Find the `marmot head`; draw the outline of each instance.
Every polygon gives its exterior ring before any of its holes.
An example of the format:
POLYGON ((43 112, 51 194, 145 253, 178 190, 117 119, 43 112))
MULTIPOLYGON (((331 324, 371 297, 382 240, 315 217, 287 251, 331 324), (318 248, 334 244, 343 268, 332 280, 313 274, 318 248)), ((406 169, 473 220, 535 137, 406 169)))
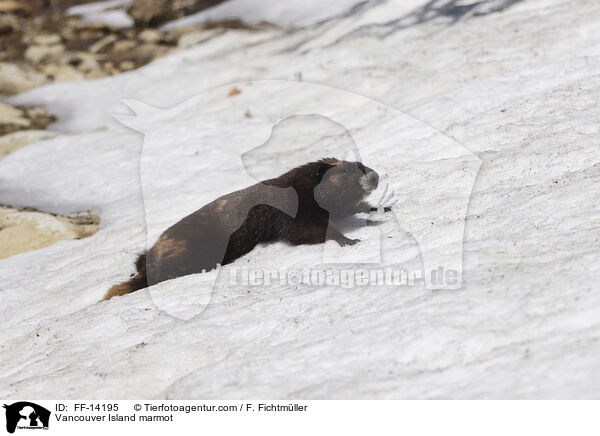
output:
POLYGON ((378 175, 375 171, 359 162, 340 161, 336 159, 329 158, 318 161, 319 165, 320 181, 314 189, 314 193, 315 199, 320 207, 329 211, 332 216, 341 216, 352 213, 355 205, 377 188, 379 179, 378 175))

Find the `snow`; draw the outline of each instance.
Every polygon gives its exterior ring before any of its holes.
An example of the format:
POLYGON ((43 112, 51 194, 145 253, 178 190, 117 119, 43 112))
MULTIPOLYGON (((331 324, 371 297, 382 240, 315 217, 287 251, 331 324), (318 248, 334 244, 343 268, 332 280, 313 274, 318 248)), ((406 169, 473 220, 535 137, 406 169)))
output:
POLYGON ((250 26, 257 26, 268 24, 290 29, 304 27, 322 22, 343 15, 352 13, 354 7, 360 7, 369 2, 364 0, 338 0, 328 1, 325 7, 320 0, 291 0, 278 2, 266 0, 228 0, 217 5, 186 17, 180 18, 164 25, 163 29, 169 29, 201 24, 237 20, 250 26))
POLYGON ((70 15, 74 15, 78 16, 84 21, 94 23, 102 23, 117 28, 124 28, 131 27, 134 23, 133 18, 126 13, 126 10, 132 2, 132 0, 108 0, 104 1, 84 4, 70 7, 66 12, 70 15))
MULTIPOLYGON (((63 214, 86 210, 100 215, 100 230, 87 239, 66 241, 0 261, 0 396, 34 398, 598 398, 600 379, 595 375, 600 364, 600 214, 598 133, 600 74, 600 5, 592 0, 581 0, 576 8, 563 0, 533 0, 497 3, 493 14, 473 13, 455 18, 423 9, 424 2, 371 2, 329 22, 317 13, 298 15, 298 27, 315 24, 287 34, 275 29, 227 31, 185 51, 158 60, 138 70, 105 79, 48 85, 11 98, 10 103, 45 105, 59 116, 52 128, 65 134, 22 148, 0 160, 0 189, 3 203, 63 214), (459 290, 430 290, 420 282, 413 286, 342 287, 311 285, 232 286, 218 279, 211 299, 196 290, 216 273, 183 277, 131 295, 97 303, 110 286, 129 277, 135 255, 150 241, 165 227, 208 201, 316 154, 320 144, 344 149, 352 138, 365 161, 401 187, 398 216, 418 234, 422 221, 410 217, 427 212, 436 218, 453 212, 468 179, 456 176, 481 160, 464 222, 463 283, 459 290), (350 138, 329 119, 309 113, 318 101, 330 109, 329 117, 349 124, 350 138), (407 153, 419 166, 397 172, 407 153), (307 115, 282 120, 282 114, 298 110, 307 115), (446 156, 447 146, 468 152, 446 156), (242 94, 226 97, 235 83, 242 94), (344 95, 335 106, 327 96, 344 95), (401 123, 394 123, 396 111, 404 115, 401 123), (112 117, 146 133, 146 137, 112 117), (161 110, 136 105, 138 100, 161 110), (379 113, 368 108, 390 107, 379 113)), ((259 247, 230 266, 292 269, 322 262, 323 246, 290 247, 279 243, 259 247)), ((402 265, 417 270, 424 262, 411 232, 403 228, 382 244, 382 256, 403 255, 402 265)), ((451 247, 457 235, 449 231, 432 249, 451 247)), ((394 231, 388 219, 378 217, 382 234, 394 231)), ((446 219, 433 226, 456 228, 456 219, 446 219)))

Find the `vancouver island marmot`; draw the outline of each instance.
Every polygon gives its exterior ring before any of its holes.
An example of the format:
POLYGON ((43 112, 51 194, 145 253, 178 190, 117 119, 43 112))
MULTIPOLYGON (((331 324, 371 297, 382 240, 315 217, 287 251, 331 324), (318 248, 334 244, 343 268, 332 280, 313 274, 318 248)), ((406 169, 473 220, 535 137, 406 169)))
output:
POLYGON ((151 249, 139 256, 136 262, 137 274, 128 281, 114 286, 109 290, 104 299, 126 294, 172 278, 210 270, 221 264, 227 264, 249 252, 259 243, 282 241, 292 245, 324 243, 327 239, 334 240, 343 246, 355 244, 359 240, 346 238, 337 227, 336 221, 356 213, 368 212, 376 210, 363 199, 378 186, 379 177, 376 172, 360 163, 327 158, 297 167, 276 178, 267 180, 244 189, 222 196, 179 221, 163 232, 151 249))

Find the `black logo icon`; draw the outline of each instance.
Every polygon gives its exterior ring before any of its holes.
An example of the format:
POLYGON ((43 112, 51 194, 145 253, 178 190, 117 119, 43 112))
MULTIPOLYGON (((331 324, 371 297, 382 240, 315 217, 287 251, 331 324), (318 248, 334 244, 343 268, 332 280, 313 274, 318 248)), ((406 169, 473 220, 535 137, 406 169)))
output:
POLYGON ((33 403, 24 401, 2 406, 6 409, 6 428, 9 433, 14 433, 16 428, 23 429, 48 429, 50 416, 51 412, 45 408, 33 403))

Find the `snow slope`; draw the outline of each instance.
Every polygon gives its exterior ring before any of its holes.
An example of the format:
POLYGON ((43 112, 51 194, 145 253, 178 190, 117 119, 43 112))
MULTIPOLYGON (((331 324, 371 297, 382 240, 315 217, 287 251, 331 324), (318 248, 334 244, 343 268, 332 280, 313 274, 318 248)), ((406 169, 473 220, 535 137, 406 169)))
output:
MULTIPOLYGON (((600 152, 598 148, 600 107, 600 5, 594 0, 579 1, 529 0, 521 2, 495 2, 494 13, 461 8, 453 2, 370 2, 344 16, 289 33, 276 30, 229 31, 188 50, 154 62, 138 70, 105 79, 51 85, 11 98, 11 103, 48 105, 59 117, 53 128, 66 134, 21 149, 0 160, 0 202, 58 212, 89 210, 100 215, 100 230, 88 239, 67 241, 0 261, 0 397, 22 398, 599 398, 600 380, 595 374, 600 363, 600 152), (464 240, 463 285, 459 290, 432 291, 423 286, 383 287, 269 286, 251 290, 219 285, 205 311, 186 321, 170 315, 144 291, 96 304, 110 286, 129 277, 135 254, 146 246, 144 198, 154 206, 152 225, 167 225, 199 205, 254 180, 240 169, 238 157, 249 145, 211 146, 230 134, 249 131, 273 98, 245 100, 246 87, 239 96, 194 100, 201 93, 238 82, 264 79, 300 80, 350 91, 406 113, 474 153, 482 162, 467 211, 464 240), (195 109, 172 119, 172 130, 163 130, 165 163, 175 150, 188 150, 189 161, 182 165, 182 180, 197 173, 197 185, 173 185, 169 197, 142 189, 140 166, 143 136, 114 120, 112 113, 131 114, 120 99, 135 99, 166 110, 192 99, 195 109), (214 113, 212 124, 198 126, 189 122, 199 112, 214 113), (181 204, 180 198, 195 198, 196 204, 181 204), (218 113, 237 108, 230 118, 218 113)), ((323 247, 292 247, 276 244, 256 249, 236 264, 292 267, 319 259, 323 247)), ((203 275, 192 275, 156 286, 172 307, 187 305, 203 275)), ((283 138, 301 137, 318 144, 332 135, 331 124, 296 122, 283 138)), ((422 261, 408 234, 396 239, 413 267, 422 261)), ((352 115, 368 134, 377 135, 378 121, 360 113, 352 115)), ((452 170, 451 162, 441 156, 431 161, 430 175, 452 170)), ((393 144, 378 153, 391 160, 398 158, 393 144)), ((283 140, 279 158, 290 154, 283 140)), ((316 90, 301 99, 319 100, 316 90)), ((294 106, 295 100, 281 99, 280 104, 294 106)), ((410 208, 411 197, 401 199, 410 208)))

